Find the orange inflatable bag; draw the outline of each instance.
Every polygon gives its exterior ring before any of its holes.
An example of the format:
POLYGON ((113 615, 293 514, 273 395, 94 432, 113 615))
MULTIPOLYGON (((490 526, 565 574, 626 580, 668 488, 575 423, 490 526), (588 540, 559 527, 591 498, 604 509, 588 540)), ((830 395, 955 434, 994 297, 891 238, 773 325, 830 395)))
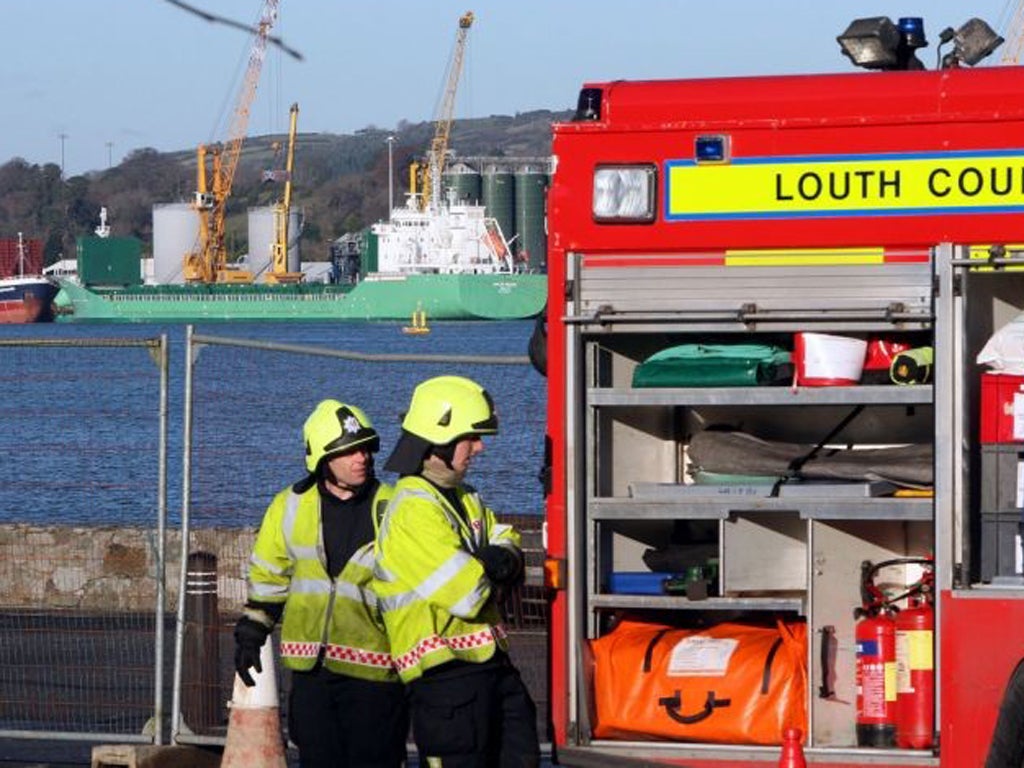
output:
POLYGON ((590 642, 593 661, 594 738, 663 739, 700 742, 778 745, 786 728, 799 728, 806 734, 807 645, 806 624, 777 622, 773 627, 725 622, 702 630, 680 629, 651 623, 623 620, 608 634, 590 642))

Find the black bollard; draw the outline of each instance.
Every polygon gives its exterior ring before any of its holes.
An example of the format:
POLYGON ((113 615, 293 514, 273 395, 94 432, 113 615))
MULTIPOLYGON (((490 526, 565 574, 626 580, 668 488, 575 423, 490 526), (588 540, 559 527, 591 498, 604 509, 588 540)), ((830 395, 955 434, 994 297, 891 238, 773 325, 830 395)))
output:
POLYGON ((189 554, 187 562, 185 610, 185 631, 183 653, 182 712, 185 724, 195 733, 203 733, 224 722, 219 675, 219 647, 217 585, 217 557, 208 552, 194 552, 189 554))

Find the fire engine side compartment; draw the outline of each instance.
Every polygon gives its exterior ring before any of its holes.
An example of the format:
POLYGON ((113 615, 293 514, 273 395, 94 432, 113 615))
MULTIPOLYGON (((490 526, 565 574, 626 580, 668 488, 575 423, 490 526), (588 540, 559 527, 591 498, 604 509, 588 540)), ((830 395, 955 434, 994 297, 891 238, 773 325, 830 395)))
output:
MULTIPOLYGON (((806 249, 900 247, 886 254, 889 265, 877 271, 899 277, 898 260, 937 242, 1020 242, 1023 229, 1020 210, 1005 213, 924 211, 911 214, 801 218, 796 208, 790 217, 685 222, 669 221, 661 208, 651 225, 600 225, 590 214, 592 173, 599 163, 650 163, 666 173, 670 160, 687 157, 698 134, 729 134, 735 154, 767 159, 804 154, 886 154, 1024 148, 1024 111, 1005 107, 1024 91, 1024 73, 1004 67, 1003 71, 907 73, 640 84, 606 84, 604 122, 556 126, 554 151, 559 161, 548 204, 552 258, 549 321, 553 366, 549 364, 549 436, 553 440, 554 489, 549 500, 549 554, 567 560, 571 594, 558 592, 552 616, 552 702, 556 740, 568 765, 762 765, 776 760, 777 751, 694 749, 685 744, 587 743, 585 692, 572 684, 592 605, 602 611, 630 601, 602 595, 595 575, 589 591, 581 585, 596 543, 592 520, 613 531, 609 553, 597 553, 623 569, 636 564, 649 536, 672 518, 625 519, 630 481, 680 482, 671 469, 682 420, 668 411, 651 415, 650 399, 636 403, 627 383, 630 369, 643 355, 615 343, 617 317, 641 316, 630 329, 656 337, 674 322, 664 344, 716 328, 687 319, 671 320, 672 313, 734 311, 739 303, 723 303, 719 285, 753 278, 764 289, 761 267, 723 269, 733 249, 806 249), (609 348, 613 364, 623 368, 602 380, 589 348, 609 348), (686 279, 666 280, 675 266, 688 273, 686 279), (580 483, 588 463, 599 468, 580 483), (599 415, 587 417, 583 401, 599 415), (599 434, 610 442, 589 444, 599 434)), ((1021 651, 1010 641, 996 653, 997 632, 988 632, 976 657, 965 649, 970 641, 978 649, 976 626, 1020 626, 1016 603, 1011 620, 998 617, 1008 601, 971 601, 949 594, 949 567, 942 574, 940 641, 943 766, 979 765, 1006 679, 1021 651), (972 716, 956 708, 967 678, 983 680, 986 693, 963 703, 972 716), (980 667, 995 658, 998 669, 987 675, 980 667)), ((780 580, 776 586, 806 591, 816 627, 834 622, 849 635, 849 611, 858 598, 854 565, 860 559, 930 552, 931 513, 899 515, 873 530, 869 519, 849 524, 810 512, 795 535, 796 518, 784 520, 772 533, 793 543, 786 567, 805 560, 807 583, 780 580)), ((814 739, 825 750, 807 749, 812 765, 940 765, 932 754, 863 750, 843 755, 852 736, 852 664, 842 671, 845 712, 832 718, 829 704, 815 702, 814 739)), ((886 294, 847 295, 846 284, 856 284, 861 267, 853 267, 847 280, 834 280, 835 309, 859 309, 873 302, 922 309, 921 282, 913 275, 891 281, 886 294)), ((725 295, 757 301, 756 312, 796 312, 805 298, 828 303, 810 270, 804 275, 787 273, 777 284, 801 299, 775 303, 777 292, 726 288, 725 295)), ((755 581, 763 573, 726 560, 727 578, 755 581)), ((740 548, 757 554, 757 535, 736 527, 740 548)), ((723 538, 745 519, 722 519, 723 538)), ((930 401, 906 402, 908 408, 930 407, 930 401)), ((798 321, 774 329, 793 333, 798 321)), ((746 331, 739 319, 731 331, 746 331)), ((677 407, 669 398, 657 407, 677 407)))

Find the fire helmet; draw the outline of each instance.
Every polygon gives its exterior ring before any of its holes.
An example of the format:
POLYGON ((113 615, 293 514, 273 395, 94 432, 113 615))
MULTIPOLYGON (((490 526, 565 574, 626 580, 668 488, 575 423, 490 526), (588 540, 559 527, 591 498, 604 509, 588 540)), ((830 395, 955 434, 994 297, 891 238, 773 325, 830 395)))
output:
POLYGON ((324 459, 362 447, 372 453, 378 451, 380 446, 379 437, 369 418, 360 408, 332 399, 328 399, 320 402, 306 420, 303 429, 305 448, 306 468, 313 474, 324 459))
POLYGON ((445 445, 467 435, 497 434, 498 422, 493 401, 485 389, 470 379, 458 376, 440 376, 423 382, 416 387, 402 423, 402 429, 434 445, 445 445))

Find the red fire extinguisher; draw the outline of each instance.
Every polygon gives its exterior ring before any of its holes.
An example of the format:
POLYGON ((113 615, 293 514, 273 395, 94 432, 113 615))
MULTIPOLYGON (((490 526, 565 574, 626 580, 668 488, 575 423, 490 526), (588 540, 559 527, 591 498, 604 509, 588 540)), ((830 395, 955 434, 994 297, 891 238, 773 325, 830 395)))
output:
MULTIPOLYGON (((909 606, 898 613, 895 619, 897 683, 896 722, 896 743, 899 748, 926 749, 932 747, 934 734, 934 572, 928 569, 919 582, 908 590, 909 606)), ((930 568, 933 564, 927 561, 930 568)))
POLYGON ((885 595, 873 584, 874 575, 883 564, 875 565, 866 560, 862 565, 861 591, 862 605, 853 612, 860 619, 855 626, 856 658, 856 729, 858 745, 866 747, 891 747, 895 745, 897 692, 896 679, 895 623, 885 595))

